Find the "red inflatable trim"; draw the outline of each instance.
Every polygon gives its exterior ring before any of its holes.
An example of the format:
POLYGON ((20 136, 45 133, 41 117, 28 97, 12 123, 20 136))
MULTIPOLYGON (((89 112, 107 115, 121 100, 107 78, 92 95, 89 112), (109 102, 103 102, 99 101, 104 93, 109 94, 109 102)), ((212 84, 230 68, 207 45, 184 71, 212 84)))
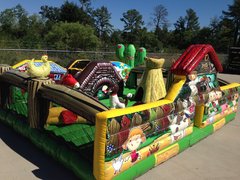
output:
POLYGON ((179 75, 187 75, 191 73, 194 70, 207 54, 209 55, 210 59, 214 65, 217 71, 220 72, 223 70, 221 63, 215 51, 211 45, 207 44, 195 44, 197 45, 192 45, 187 48, 187 49, 178 59, 172 66, 171 69, 172 73, 179 75))

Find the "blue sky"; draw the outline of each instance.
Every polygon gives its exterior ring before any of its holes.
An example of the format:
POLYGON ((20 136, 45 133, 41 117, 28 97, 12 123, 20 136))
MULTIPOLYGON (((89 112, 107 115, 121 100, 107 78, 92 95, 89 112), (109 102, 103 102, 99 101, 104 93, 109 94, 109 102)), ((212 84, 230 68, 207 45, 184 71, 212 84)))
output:
MULTIPOLYGON (((211 18, 215 16, 219 17, 222 13, 222 10, 227 10, 229 5, 233 3, 233 0, 116 0, 92 0, 92 5, 94 8, 98 8, 102 6, 106 6, 111 14, 111 18, 112 16, 111 22, 114 26, 114 28, 122 29, 124 25, 120 20, 123 13, 130 9, 136 9, 143 15, 143 19, 146 26, 150 22, 153 12, 153 8, 158 5, 161 4, 167 8, 168 12, 168 18, 171 28, 175 27, 173 25, 177 20, 181 16, 186 16, 186 9, 193 8, 199 18, 200 26, 208 26, 211 18)), ((27 11, 30 14, 39 12, 42 5, 46 5, 60 7, 64 2, 64 0, 37 0, 39 1, 33 0, 0 0, 0 12, 7 8, 11 8, 17 5, 17 4, 21 4, 27 11)), ((78 4, 80 2, 77 0, 69 0, 78 4)))

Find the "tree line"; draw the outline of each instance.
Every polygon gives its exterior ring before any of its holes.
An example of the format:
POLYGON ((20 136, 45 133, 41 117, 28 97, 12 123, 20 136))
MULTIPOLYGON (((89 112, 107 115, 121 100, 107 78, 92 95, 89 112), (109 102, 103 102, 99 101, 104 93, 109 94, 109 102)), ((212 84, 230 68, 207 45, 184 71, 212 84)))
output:
POLYGON ((79 50, 96 50, 101 49, 112 50, 115 45, 119 43, 128 44, 132 43, 137 47, 143 46, 150 52, 170 52, 184 49, 191 44, 200 43, 211 43, 218 52, 227 52, 228 46, 240 46, 239 36, 240 32, 240 0, 234 0, 232 5, 228 5, 228 10, 223 12, 219 17, 213 17, 210 21, 209 26, 200 28, 199 18, 193 9, 187 9, 185 15, 179 17, 174 24, 174 28, 170 29, 168 18, 168 11, 164 6, 160 4, 153 8, 152 15, 151 24, 153 28, 149 29, 146 25, 140 12, 135 9, 130 9, 123 13, 120 19, 124 24, 123 30, 115 29, 110 22, 111 18, 111 14, 108 9, 104 6, 95 9, 92 7, 91 0, 81 0, 77 3, 66 1, 59 7, 47 6, 40 6, 40 13, 30 15, 20 4, 12 8, 6 9, 0 12, 0 48, 17 48, 56 49, 79 50))

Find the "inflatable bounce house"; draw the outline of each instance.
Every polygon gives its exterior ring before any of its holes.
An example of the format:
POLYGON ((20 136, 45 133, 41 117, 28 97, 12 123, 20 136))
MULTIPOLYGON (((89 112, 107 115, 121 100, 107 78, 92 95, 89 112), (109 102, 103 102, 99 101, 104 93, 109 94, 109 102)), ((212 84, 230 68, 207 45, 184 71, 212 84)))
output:
MULTIPOLYGON (((173 64, 171 68, 172 78, 167 80, 162 76, 162 68, 164 64, 164 59, 145 58, 145 71, 134 76, 140 80, 135 90, 125 85, 122 93, 118 95, 119 87, 117 83, 111 83, 100 87, 101 93, 107 93, 106 99, 95 97, 79 88, 85 81, 79 81, 73 75, 67 74, 61 84, 57 84, 51 79, 47 78, 50 72, 49 64, 45 58, 44 66, 36 67, 29 62, 27 72, 17 71, 6 65, 1 65, 0 72, 0 117, 1 121, 29 139, 37 146, 70 169, 81 179, 133 179, 181 152, 222 127, 222 126, 235 118, 237 110, 240 88, 239 83, 225 84, 218 82, 217 73, 222 71, 222 67, 212 45, 191 45, 173 64), (169 89, 164 88, 167 81, 169 89), (37 74, 41 70, 45 74, 37 74)), ((92 71, 88 70, 91 75, 84 78, 93 87, 107 78, 103 73, 109 69, 96 63, 92 71), (98 72, 99 68, 103 70, 98 72)))

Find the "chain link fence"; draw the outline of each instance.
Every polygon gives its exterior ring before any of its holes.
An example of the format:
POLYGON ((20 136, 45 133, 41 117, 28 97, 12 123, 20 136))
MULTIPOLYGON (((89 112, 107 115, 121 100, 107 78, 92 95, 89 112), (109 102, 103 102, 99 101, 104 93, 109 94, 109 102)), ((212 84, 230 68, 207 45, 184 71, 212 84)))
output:
MULTIPOLYGON (((115 52, 97 51, 79 51, 57 50, 53 50, 25 49, 7 49, 1 48, 0 51, 0 63, 2 64, 6 64, 13 65, 25 59, 40 59, 43 54, 48 54, 50 60, 51 60, 63 66, 67 65, 69 61, 76 59, 88 59, 93 60, 112 61, 116 61, 118 60, 115 54, 115 52)), ((176 60, 182 54, 178 53, 148 53, 146 54, 150 57, 163 58, 165 59, 165 63, 164 67, 168 69, 171 65, 173 60, 176 60)), ((218 56, 222 64, 226 64, 228 58, 228 54, 218 54, 218 56)))

